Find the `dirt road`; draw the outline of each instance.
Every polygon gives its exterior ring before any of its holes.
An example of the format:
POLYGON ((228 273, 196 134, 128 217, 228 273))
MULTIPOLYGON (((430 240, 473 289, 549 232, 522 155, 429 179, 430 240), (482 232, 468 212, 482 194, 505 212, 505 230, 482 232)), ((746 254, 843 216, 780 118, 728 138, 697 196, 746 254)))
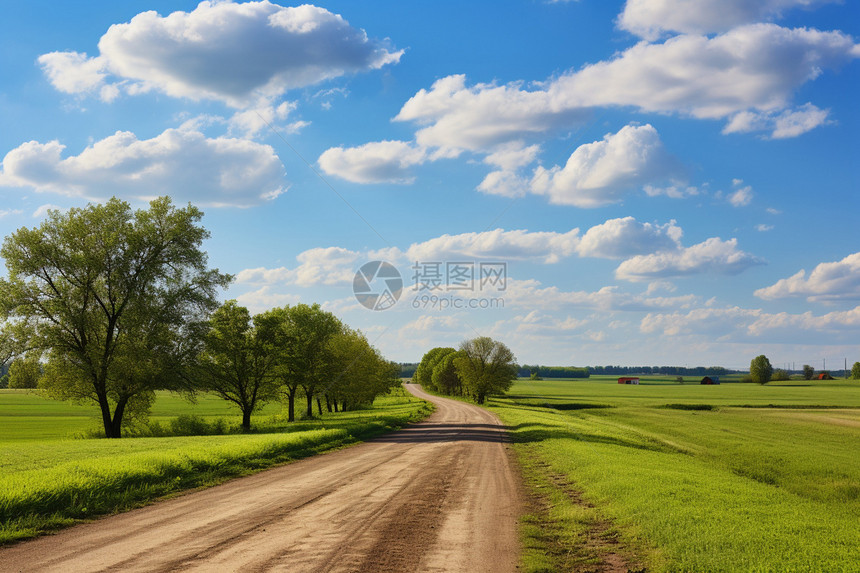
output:
POLYGON ((423 423, 344 450, 314 457, 136 510, 67 529, 59 533, 0 550, 0 571, 107 572, 226 571, 390 572, 401 571, 466 572, 502 572, 515 570, 518 554, 516 519, 519 509, 518 492, 502 430, 496 417, 481 408, 455 401, 428 396, 416 386, 407 386, 412 393, 435 402, 438 410, 423 423))

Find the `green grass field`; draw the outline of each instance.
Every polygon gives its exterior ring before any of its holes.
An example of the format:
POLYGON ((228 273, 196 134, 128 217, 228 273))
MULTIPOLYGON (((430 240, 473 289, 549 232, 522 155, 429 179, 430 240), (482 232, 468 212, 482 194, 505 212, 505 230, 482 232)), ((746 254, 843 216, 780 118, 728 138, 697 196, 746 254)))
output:
MULTIPOLYGON (((98 427, 94 406, 85 407, 44 399, 33 393, 0 389, 0 531, 0 543, 25 538, 93 516, 125 510, 178 491, 211 485, 226 479, 367 439, 427 416, 431 406, 397 389, 389 396, 378 398, 371 409, 333 414, 286 424, 277 405, 270 405, 254 419, 258 434, 108 439, 73 439, 98 427)), ((192 414, 210 422, 225 417, 227 425, 238 425, 241 419, 227 403, 210 396, 202 397, 193 405, 170 393, 160 393, 153 408, 153 420, 165 423, 181 414, 192 414)))
POLYGON ((630 564, 652 571, 860 571, 860 385, 857 381, 785 382, 764 386, 750 384, 678 385, 668 379, 643 379, 640 385, 618 385, 614 379, 595 377, 589 380, 517 382, 506 398, 493 398, 488 405, 512 430, 515 447, 534 501, 523 522, 525 571, 595 571, 601 555, 619 554, 630 564))

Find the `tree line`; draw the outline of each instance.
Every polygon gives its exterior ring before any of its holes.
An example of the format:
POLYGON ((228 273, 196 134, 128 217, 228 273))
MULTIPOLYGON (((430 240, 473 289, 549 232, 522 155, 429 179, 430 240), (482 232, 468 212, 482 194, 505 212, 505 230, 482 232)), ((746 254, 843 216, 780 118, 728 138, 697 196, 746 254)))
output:
POLYGON ((119 438, 126 422, 146 417, 158 389, 188 393, 210 391, 235 404, 242 414, 242 428, 250 429, 251 415, 267 402, 281 399, 287 404, 290 422, 295 419, 295 401, 304 396, 306 415, 311 416, 313 404, 331 411, 367 404, 397 383, 398 366, 385 360, 360 332, 353 330, 317 305, 286 306, 254 315, 235 301, 218 304, 217 291, 232 282, 232 276, 208 267, 208 257, 201 244, 210 235, 200 224, 203 213, 192 205, 178 209, 167 196, 152 200, 148 209, 132 210, 128 203, 115 199, 62 212, 54 210, 38 228, 21 228, 5 239, 0 254, 5 259, 8 277, 0 280, 0 309, 3 321, 0 331, 0 363, 16 357, 10 366, 13 375, 18 364, 39 369, 39 385, 51 397, 97 404, 106 437, 119 438))
POLYGON ((413 381, 432 391, 447 395, 464 396, 472 398, 479 404, 483 404, 489 395, 505 393, 516 379, 519 368, 512 352, 505 344, 487 337, 480 337, 462 342, 459 348, 443 347, 433 348, 424 355, 413 376, 413 381))

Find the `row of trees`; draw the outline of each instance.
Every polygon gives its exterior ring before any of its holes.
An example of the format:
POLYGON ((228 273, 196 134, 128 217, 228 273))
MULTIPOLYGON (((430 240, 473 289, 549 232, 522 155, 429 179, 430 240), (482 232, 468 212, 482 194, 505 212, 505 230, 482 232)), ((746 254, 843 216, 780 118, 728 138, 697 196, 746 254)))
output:
POLYGON ((396 372, 363 337, 317 306, 296 305, 253 316, 234 301, 219 305, 216 295, 233 277, 210 268, 201 243, 210 235, 199 223, 203 212, 191 205, 177 209, 166 196, 152 201, 148 209, 135 210, 119 199, 62 212, 53 210, 38 228, 22 228, 5 239, 0 254, 5 260, 9 277, 0 280, 0 309, 3 321, 0 333, 0 362, 16 357, 42 366, 41 383, 50 396, 81 401, 91 400, 98 405, 106 437, 119 438, 124 421, 147 414, 156 390, 194 391, 213 390, 242 410, 244 428, 250 428, 250 415, 266 402, 283 396, 290 406, 290 420, 294 417, 293 405, 299 393, 306 397, 309 415, 314 398, 325 399, 331 409, 366 402, 393 383, 396 372))
MULTIPOLYGON (((761 384, 765 384, 771 381, 782 381, 789 380, 790 376, 789 372, 780 369, 774 370, 768 358, 764 355, 760 355, 752 359, 750 366, 750 379, 754 382, 761 384)), ((815 371, 812 366, 804 364, 802 370, 802 375, 805 380, 810 380, 814 378, 815 371)), ((851 372, 851 378, 856 380, 860 378, 860 362, 855 362, 852 367, 851 372)), ((827 379, 832 379, 828 371, 823 371, 819 374, 824 374, 827 379)))
POLYGON ((241 409, 243 429, 250 429, 251 415, 265 402, 281 399, 287 404, 288 421, 295 421, 296 400, 300 395, 306 399, 306 416, 312 417, 314 399, 321 414, 323 399, 328 411, 348 410, 371 403, 377 396, 387 392, 398 383, 399 366, 383 358, 361 333, 347 326, 331 313, 324 311, 316 304, 310 306, 303 304, 273 309, 253 316, 235 301, 228 301, 213 313, 199 359, 191 368, 194 387, 214 392, 241 409))
POLYGON ((448 347, 438 347, 430 350, 424 356, 416 369, 413 381, 432 391, 448 395, 466 396, 472 398, 479 404, 483 404, 489 395, 504 393, 510 388, 517 376, 519 368, 511 350, 505 345, 488 337, 480 337, 462 342, 459 349, 448 347))

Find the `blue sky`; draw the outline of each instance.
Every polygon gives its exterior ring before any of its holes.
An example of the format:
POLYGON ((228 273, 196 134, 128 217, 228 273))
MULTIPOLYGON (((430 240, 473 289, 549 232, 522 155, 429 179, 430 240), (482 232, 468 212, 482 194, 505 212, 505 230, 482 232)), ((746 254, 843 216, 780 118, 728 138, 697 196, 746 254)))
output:
POLYGON ((860 6, 833 0, 690 0, 443 2, 324 2, 302 6, 264 2, 50 2, 5 0, 0 9, 0 234, 39 224, 47 209, 79 206, 115 195, 143 207, 148 197, 166 194, 204 208, 211 264, 238 277, 225 296, 256 310, 299 302, 319 302, 362 331, 392 360, 415 361, 429 348, 485 334, 507 342, 521 362, 563 365, 611 364, 748 366, 750 358, 765 352, 774 364, 836 368, 860 359, 860 232, 856 223, 858 208, 860 6), (386 260, 399 270, 405 286, 397 304, 385 310, 367 310, 353 297, 353 278, 359 267, 372 260, 386 260), (475 271, 473 290, 456 289, 453 278, 432 289, 429 268, 475 271), (506 264, 506 283, 479 285, 481 263, 506 264))

